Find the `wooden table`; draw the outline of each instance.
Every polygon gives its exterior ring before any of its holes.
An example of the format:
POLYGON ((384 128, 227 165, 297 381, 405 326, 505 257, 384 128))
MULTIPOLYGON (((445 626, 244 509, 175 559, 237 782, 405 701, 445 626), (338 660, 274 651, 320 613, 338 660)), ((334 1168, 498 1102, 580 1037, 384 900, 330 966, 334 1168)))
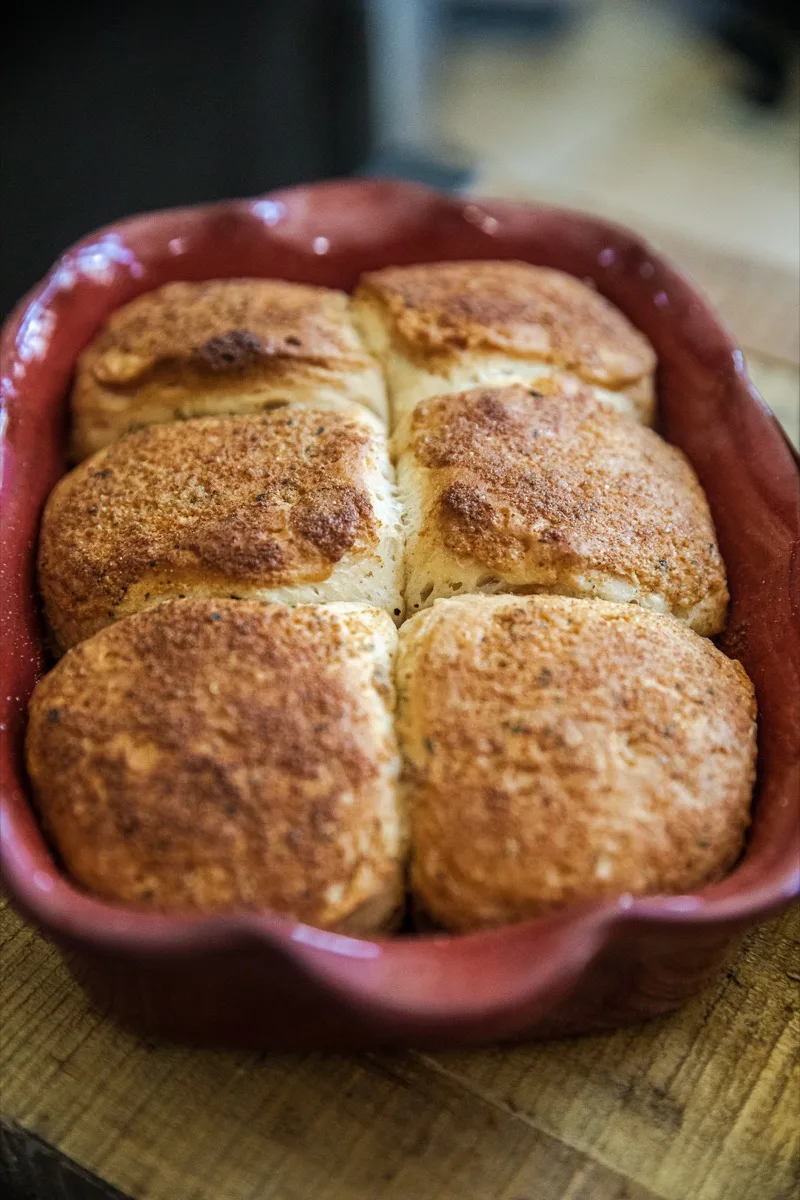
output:
MULTIPOLYGON (((119 1029, 93 1011, 53 950, 4 905, 0 909, 0 1141, 0 1198, 15 1186, 26 1200, 97 1200, 122 1195, 144 1200, 783 1200, 796 1196, 800 1177, 800 914, 796 911, 749 935, 724 976, 680 1012, 636 1029, 585 1039, 464 1053, 275 1056, 195 1050, 151 1043, 119 1029)), ((691 244, 655 237, 688 267, 719 304, 746 350, 755 381, 797 445, 800 423, 796 279, 786 272, 703 252, 691 244)))

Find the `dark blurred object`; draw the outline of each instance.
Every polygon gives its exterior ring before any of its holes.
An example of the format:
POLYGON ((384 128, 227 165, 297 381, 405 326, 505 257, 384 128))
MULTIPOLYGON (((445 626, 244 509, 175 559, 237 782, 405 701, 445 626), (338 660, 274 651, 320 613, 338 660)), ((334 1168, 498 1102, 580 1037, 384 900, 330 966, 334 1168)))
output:
POLYGON ((735 53, 744 68, 739 87, 747 98, 762 107, 777 107, 785 101, 788 95, 800 41, 800 6, 796 0, 715 0, 698 5, 705 23, 726 46, 735 53))
POLYGON ((364 0, 367 23, 370 97, 374 146, 370 156, 359 173, 366 176, 411 180, 448 191, 464 189, 474 178, 474 165, 454 147, 444 147, 436 136, 432 108, 435 74, 440 51, 445 9, 441 0, 364 0))
POLYGON ((198 0, 192 5, 168 2, 111 5, 95 2, 49 8, 20 4, 6 22, 2 84, 0 208, 3 216, 0 312, 4 312, 40 277, 61 249, 96 226, 140 210, 246 195, 303 180, 350 173, 366 160, 372 150, 364 9, 360 0, 198 0))
POLYGON ((452 28, 457 32, 484 36, 498 34, 502 36, 534 38, 557 37, 572 31, 577 18, 587 6, 586 0, 444 0, 452 28))
POLYGON ((438 146, 436 152, 427 153, 424 147, 420 149, 395 145, 377 150, 357 173, 364 178, 377 178, 412 181, 444 191, 459 192, 469 187, 477 177, 474 163, 454 149, 443 153, 438 146))

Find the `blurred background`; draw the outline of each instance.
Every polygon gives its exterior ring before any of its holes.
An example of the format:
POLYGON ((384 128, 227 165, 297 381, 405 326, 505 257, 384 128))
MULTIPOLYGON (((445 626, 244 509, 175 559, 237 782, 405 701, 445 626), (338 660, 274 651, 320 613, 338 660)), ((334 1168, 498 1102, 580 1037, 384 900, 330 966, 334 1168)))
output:
POLYGON ((90 1, 47 10, 28 4, 13 5, 6 36, 2 88, 0 199, 3 219, 0 307, 3 312, 42 274, 60 250, 91 228, 137 210, 253 194, 278 186, 334 175, 375 174, 407 177, 466 192, 564 202, 632 223, 685 263, 722 305, 736 331, 780 362, 798 362, 798 272, 800 265, 800 123, 797 2, 758 0, 238 0, 112 5, 90 1))

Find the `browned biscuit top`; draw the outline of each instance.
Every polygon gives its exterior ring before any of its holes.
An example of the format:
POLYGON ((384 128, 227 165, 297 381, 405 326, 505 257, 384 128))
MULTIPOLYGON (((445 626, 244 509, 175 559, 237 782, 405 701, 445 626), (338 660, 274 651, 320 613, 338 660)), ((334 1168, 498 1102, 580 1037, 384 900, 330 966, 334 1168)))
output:
POLYGON ((72 614, 84 624, 80 637, 105 623, 106 611, 121 602, 130 586, 148 577, 164 583, 176 572, 182 581, 257 581, 265 587, 326 579, 345 554, 373 552, 379 540, 366 467, 376 436, 355 409, 344 412, 286 409, 258 416, 202 419, 146 427, 104 448, 62 479, 51 494, 43 518, 39 556, 39 578, 51 622, 64 645, 77 639, 60 635, 59 614, 72 614))
POLYGON ((377 301, 387 314, 393 335, 410 355, 453 357, 465 351, 487 349, 540 359, 601 385, 620 387, 653 370, 656 358, 649 343, 612 304, 577 279, 561 272, 517 262, 478 261, 391 267, 363 276, 358 295, 377 301))
POLYGON ((724 567, 705 497, 691 467, 681 452, 630 418, 598 404, 588 391, 564 398, 556 381, 543 380, 534 387, 485 388, 426 400, 417 405, 411 421, 410 452, 431 472, 425 485, 434 495, 431 518, 452 554, 482 562, 491 572, 510 573, 534 548, 539 562, 566 569, 581 567, 602 571, 663 597, 672 611, 688 610, 708 595, 719 594, 722 617, 727 596, 724 567))
POLYGON ((83 365, 99 384, 111 387, 131 387, 159 367, 185 366, 204 375, 241 374, 253 368, 275 370, 302 361, 346 367, 370 362, 350 322, 348 297, 343 292, 275 280, 237 279, 195 283, 175 282, 142 296, 112 314, 106 326, 84 354, 83 365))
MULTIPOLYGON (((362 864, 374 856, 377 875, 395 865, 379 862, 383 841, 376 787, 394 752, 374 716, 389 702, 390 682, 367 662, 375 630, 358 612, 334 614, 323 606, 296 608, 229 601, 182 600, 161 605, 112 626, 69 652, 37 686, 31 705, 27 745, 28 765, 44 819, 73 875, 100 894, 163 909, 256 905, 331 924, 363 897, 351 888, 362 864)), ((389 618, 379 612, 369 619, 387 627, 387 639, 394 636, 389 618)))
POLYGON ((741 666, 678 621, 631 606, 547 596, 462 598, 442 601, 402 626, 399 671, 401 744, 407 756, 413 818, 415 887, 429 913, 445 925, 460 928, 497 923, 591 896, 630 891, 637 894, 691 890, 723 875, 737 858, 748 819, 755 756, 753 688, 741 666))

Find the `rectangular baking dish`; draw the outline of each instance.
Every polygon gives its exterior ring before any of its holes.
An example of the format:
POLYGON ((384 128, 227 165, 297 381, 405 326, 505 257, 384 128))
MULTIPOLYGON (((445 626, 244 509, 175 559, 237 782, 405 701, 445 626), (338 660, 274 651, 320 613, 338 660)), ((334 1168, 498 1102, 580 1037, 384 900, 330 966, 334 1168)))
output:
POLYGON ((706 983, 746 927, 774 915, 800 892, 800 473, 789 443, 748 379, 741 353, 693 285, 633 233, 588 216, 527 204, 455 199, 410 184, 347 180, 301 187, 254 199, 139 216, 98 231, 67 251, 9 318, 2 333, 2 626, 0 715, 1 843, 4 886, 14 905, 57 945, 96 1003, 141 1030, 200 1042, 280 1048, 474 1044, 491 1040, 582 1032, 620 1025, 671 1010, 706 983), (723 648, 741 659, 756 685, 759 707, 759 768, 752 830, 743 859, 728 878, 693 895, 590 903, 498 930, 465 936, 435 935, 368 941, 327 933, 269 914, 233 913, 192 917, 153 914, 111 905, 82 892, 61 872, 43 838, 27 790, 22 756, 26 703, 45 661, 34 569, 38 523, 45 498, 65 467, 68 387, 76 357, 113 309, 168 281, 258 275, 351 289, 361 272, 394 263, 512 257, 564 270, 593 283, 651 338, 659 357, 659 416, 662 433, 686 452, 707 492, 729 574, 733 602, 723 648))

